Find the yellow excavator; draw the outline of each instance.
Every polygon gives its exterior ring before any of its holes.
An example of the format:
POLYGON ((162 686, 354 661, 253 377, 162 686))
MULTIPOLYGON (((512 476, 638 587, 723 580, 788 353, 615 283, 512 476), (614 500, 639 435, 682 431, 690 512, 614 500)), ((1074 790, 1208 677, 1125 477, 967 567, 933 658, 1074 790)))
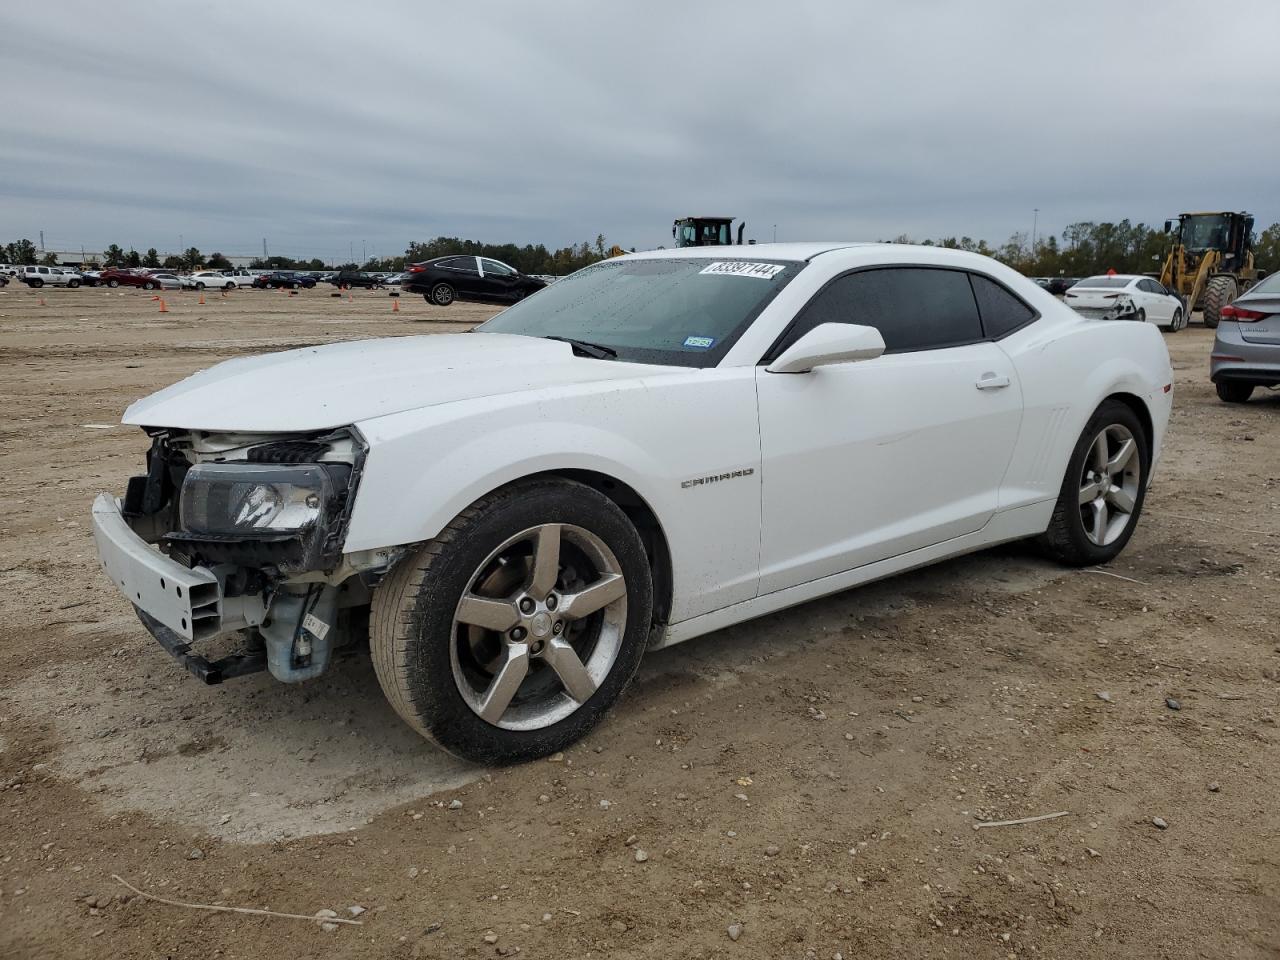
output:
POLYGON ((1255 269, 1252 248, 1253 215, 1243 212, 1181 213, 1176 220, 1165 221, 1164 232, 1171 235, 1172 244, 1159 278, 1164 286, 1184 298, 1188 317, 1194 309, 1202 309, 1204 326, 1214 328, 1218 326, 1221 310, 1265 274, 1255 269))

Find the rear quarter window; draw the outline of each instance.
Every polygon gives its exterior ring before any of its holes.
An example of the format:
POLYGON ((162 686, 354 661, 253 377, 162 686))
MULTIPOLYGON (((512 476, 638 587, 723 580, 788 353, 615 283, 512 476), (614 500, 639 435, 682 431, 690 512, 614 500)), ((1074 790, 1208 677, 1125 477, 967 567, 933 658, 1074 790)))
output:
POLYGON ((979 274, 971 274, 970 278, 980 314, 985 335, 992 339, 999 339, 1038 318, 1037 312, 997 282, 979 274))

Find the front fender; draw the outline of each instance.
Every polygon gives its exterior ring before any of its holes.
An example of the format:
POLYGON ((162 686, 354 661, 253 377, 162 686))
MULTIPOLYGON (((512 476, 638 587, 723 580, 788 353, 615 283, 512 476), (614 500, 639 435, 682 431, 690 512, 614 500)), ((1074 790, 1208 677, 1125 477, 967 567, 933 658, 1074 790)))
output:
POLYGON ((430 540, 470 504, 503 485, 534 474, 571 470, 593 471, 628 485, 647 503, 663 528, 672 563, 672 622, 754 597, 759 575, 760 461, 753 369, 745 368, 724 371, 698 371, 626 383, 591 383, 453 402, 368 420, 356 425, 370 445, 343 549, 350 553, 430 540), (693 484, 692 479, 733 474, 732 483, 693 484))

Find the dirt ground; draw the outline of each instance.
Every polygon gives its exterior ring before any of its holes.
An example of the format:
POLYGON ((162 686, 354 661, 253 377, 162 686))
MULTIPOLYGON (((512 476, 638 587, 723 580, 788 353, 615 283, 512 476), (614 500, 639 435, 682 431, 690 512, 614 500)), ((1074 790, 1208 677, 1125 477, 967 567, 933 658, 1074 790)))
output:
POLYGON ((1211 333, 1197 326, 1167 337, 1177 374, 1172 430, 1136 538, 1110 572, 1061 570, 1018 546, 986 552, 745 624, 647 657, 637 681, 599 730, 559 758, 496 771, 447 759, 402 726, 381 697, 366 655, 312 684, 285 687, 262 674, 206 689, 149 639, 97 566, 87 515, 99 490, 120 491, 142 463, 146 437, 117 423, 129 401, 229 356, 335 340, 460 330, 494 311, 481 307, 430 308, 420 299, 357 291, 349 301, 320 289, 299 293, 167 294, 168 314, 141 292, 32 290, 0 289, 0 895, 0 958, 602 957, 881 958, 1280 957, 1280 393, 1237 407, 1218 402, 1206 377, 1211 333), (113 874, 158 897, 311 915, 328 908, 359 926, 183 909, 137 898, 113 874), (1032 824, 974 830, 975 823, 1067 812, 1032 824))

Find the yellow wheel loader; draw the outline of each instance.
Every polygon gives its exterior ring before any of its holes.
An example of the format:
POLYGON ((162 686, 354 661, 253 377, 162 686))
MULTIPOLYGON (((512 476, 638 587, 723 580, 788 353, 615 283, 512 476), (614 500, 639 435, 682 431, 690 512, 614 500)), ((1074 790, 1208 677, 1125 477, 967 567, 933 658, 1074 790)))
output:
POLYGON ((1184 213, 1164 224, 1165 233, 1171 234, 1172 244, 1159 278, 1163 285, 1184 299, 1188 319, 1194 309, 1201 309, 1205 327, 1218 327, 1221 310, 1260 278, 1260 273, 1255 269, 1252 248, 1253 215, 1243 212, 1214 212, 1210 213, 1184 213))

